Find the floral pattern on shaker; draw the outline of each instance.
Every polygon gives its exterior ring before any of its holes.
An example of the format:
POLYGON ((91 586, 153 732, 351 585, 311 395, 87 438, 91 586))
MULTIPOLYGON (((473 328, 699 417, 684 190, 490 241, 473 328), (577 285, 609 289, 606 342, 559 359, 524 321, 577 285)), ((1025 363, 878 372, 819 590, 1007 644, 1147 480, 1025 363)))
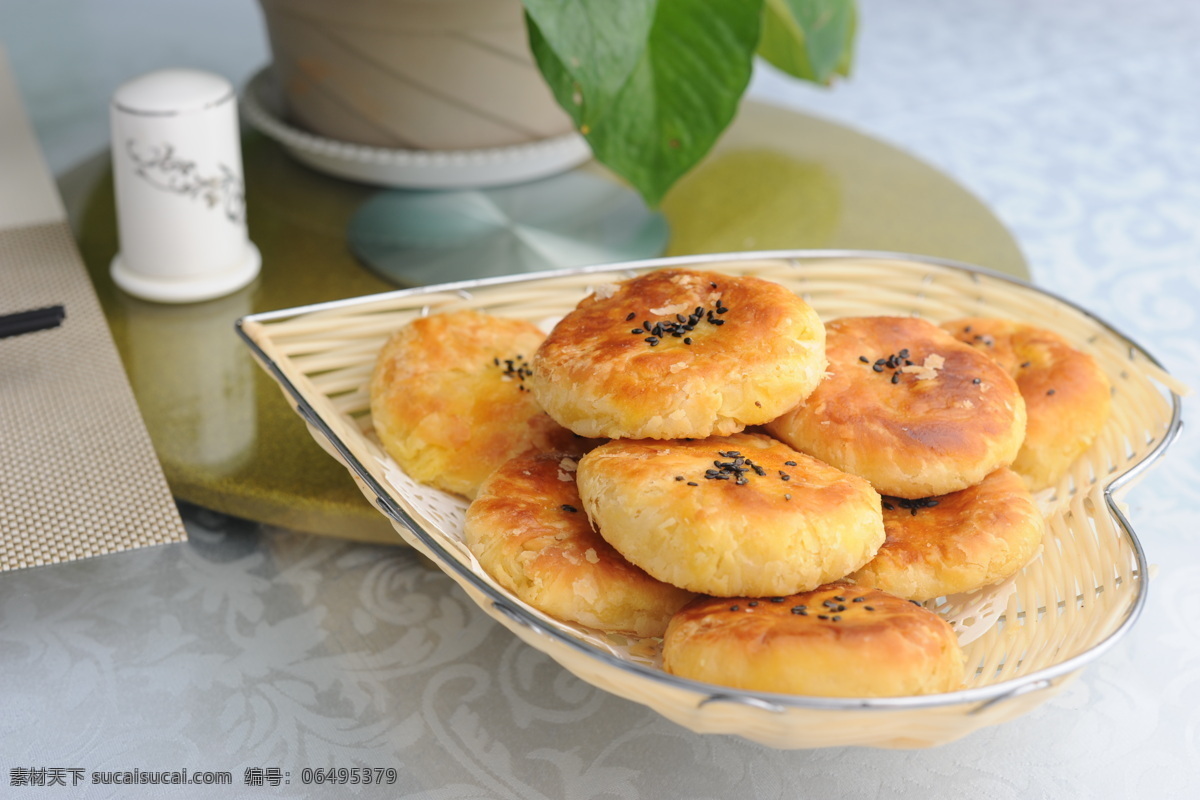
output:
POLYGON ((245 221, 245 198, 243 181, 235 171, 225 164, 216 164, 216 174, 202 174, 195 162, 177 155, 172 144, 146 145, 131 139, 125 143, 125 150, 134 167, 134 174, 146 181, 157 189, 202 201, 209 208, 219 208, 230 222, 240 224, 245 221))

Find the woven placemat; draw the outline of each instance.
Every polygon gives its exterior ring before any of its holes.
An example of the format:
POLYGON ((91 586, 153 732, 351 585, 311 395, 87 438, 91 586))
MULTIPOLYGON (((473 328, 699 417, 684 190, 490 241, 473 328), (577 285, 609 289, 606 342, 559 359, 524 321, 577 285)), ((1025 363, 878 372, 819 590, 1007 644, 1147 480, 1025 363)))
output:
POLYGON ((60 327, 0 340, 0 570, 50 564, 139 547, 185 540, 185 532, 94 291, 65 221, 0 230, 0 315, 61 304, 67 315, 60 327))

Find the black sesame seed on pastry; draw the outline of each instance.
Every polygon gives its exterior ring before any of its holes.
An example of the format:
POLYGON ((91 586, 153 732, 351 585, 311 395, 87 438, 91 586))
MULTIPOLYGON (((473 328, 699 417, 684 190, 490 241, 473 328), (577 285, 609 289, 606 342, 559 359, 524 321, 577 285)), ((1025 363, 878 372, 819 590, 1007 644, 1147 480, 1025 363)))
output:
POLYGON ((587 297, 558 323, 534 356, 531 388, 542 407, 564 426, 585 437, 667 439, 730 434, 774 418, 809 395, 825 373, 824 329, 813 308, 785 287, 763 279, 666 268, 634 278, 587 297))
POLYGON ((464 540, 484 571, 526 603, 554 617, 602 630, 644 637, 662 636, 671 615, 695 595, 657 580, 626 560, 591 527, 576 489, 574 456, 563 453, 533 453, 513 458, 491 474, 466 512, 464 540))
POLYGON ((804 455, 766 435, 745 433, 697 440, 612 440, 594 449, 579 460, 578 487, 585 509, 602 536, 627 558, 658 579, 700 593, 719 596, 788 594, 811 589, 860 567, 872 557, 884 540, 880 498, 867 482, 804 455))
POLYGON ((1090 355, 1074 347, 1059 335, 1036 326, 1009 320, 985 318, 967 318, 946 323, 943 327, 959 339, 992 357, 1013 377, 1024 400, 1028 417, 1024 442, 1012 465, 1034 491, 1054 485, 1081 454, 1091 445, 1111 414, 1111 386, 1108 378, 1090 355))
POLYGON ((782 597, 699 598, 674 615, 662 642, 664 671, 687 678, 751 691, 833 697, 873 697, 933 694, 961 689, 964 677, 964 658, 954 632, 947 622, 923 607, 881 591, 837 581, 810 592, 782 597))
POLYGON ((881 494, 913 499, 949 493, 979 483, 991 472, 1014 461, 1025 435, 1026 407, 1015 382, 994 360, 919 317, 845 317, 826 324, 829 373, 808 398, 765 426, 773 436, 838 468, 867 479, 881 494))
POLYGON ((473 497, 483 479, 512 456, 527 450, 582 449, 588 445, 545 414, 528 389, 529 360, 545 335, 529 322, 470 311, 435 314, 416 319, 392 335, 379 354, 370 383, 372 423, 385 450, 412 479, 468 498, 473 497))
POLYGON ((998 469, 974 487, 934 498, 911 500, 883 497, 883 511, 887 539, 871 561, 847 578, 863 586, 873 586, 906 599, 925 600, 972 590, 993 584, 1012 576, 1036 554, 1043 538, 1045 522, 1022 478, 1009 468, 998 469))

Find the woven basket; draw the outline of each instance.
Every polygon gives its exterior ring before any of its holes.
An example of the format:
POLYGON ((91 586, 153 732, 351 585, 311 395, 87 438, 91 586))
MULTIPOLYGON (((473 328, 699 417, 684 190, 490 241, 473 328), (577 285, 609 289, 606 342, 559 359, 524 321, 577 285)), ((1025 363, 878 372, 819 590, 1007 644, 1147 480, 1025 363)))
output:
POLYGON ((1160 456, 1180 429, 1179 396, 1185 391, 1144 350, 1100 320, 1062 300, 1005 276, 946 261, 882 253, 793 251, 675 258, 417 289, 245 317, 238 330, 305 419, 318 442, 348 468, 366 496, 390 518, 402 538, 441 567, 487 613, 579 677, 611 693, 639 702, 695 732, 734 734, 780 749, 836 746, 921 747, 950 742, 978 728, 1006 721, 1044 702, 1130 628, 1142 608, 1147 580, 1144 554, 1115 497, 1160 456), (629 640, 557 621, 522 603, 484 574, 461 540, 465 501, 411 481, 384 452, 371 430, 368 385, 377 352, 391 332, 413 318, 436 311, 470 308, 532 321, 547 329, 596 286, 666 266, 691 267, 738 275, 753 275, 781 283, 807 300, 824 319, 869 314, 916 315, 938 322, 962 316, 997 316, 1029 321, 1054 330, 1096 358, 1114 385, 1112 418, 1095 443, 1056 486, 1037 495, 1048 525, 1042 550, 1015 578, 993 587, 926 603, 955 627, 967 657, 964 690, 946 694, 893 698, 824 698, 753 693, 681 679, 661 671, 658 640, 629 640))

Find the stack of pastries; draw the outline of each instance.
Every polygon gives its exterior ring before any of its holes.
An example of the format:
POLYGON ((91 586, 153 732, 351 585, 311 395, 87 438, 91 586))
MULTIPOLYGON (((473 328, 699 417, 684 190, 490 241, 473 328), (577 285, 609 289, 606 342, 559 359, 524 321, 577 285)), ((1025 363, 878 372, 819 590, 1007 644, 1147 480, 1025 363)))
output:
POLYGON ((921 602, 994 584, 1015 574, 1039 549, 1045 525, 1030 491, 1054 484, 1094 438, 1110 412, 1108 381, 1091 358, 1048 331, 1006 320, 954 320, 941 326, 913 317, 856 317, 822 321, 804 299, 764 278, 665 268, 593 292, 544 335, 532 325, 474 311, 436 314, 416 320, 394 334, 381 352, 371 382, 371 413, 381 444, 410 476, 469 499, 463 538, 483 570, 523 601, 557 618, 603 631, 662 640, 663 669, 681 677, 750 690, 825 696, 895 696, 953 691, 963 684, 963 656, 952 628, 921 602))

